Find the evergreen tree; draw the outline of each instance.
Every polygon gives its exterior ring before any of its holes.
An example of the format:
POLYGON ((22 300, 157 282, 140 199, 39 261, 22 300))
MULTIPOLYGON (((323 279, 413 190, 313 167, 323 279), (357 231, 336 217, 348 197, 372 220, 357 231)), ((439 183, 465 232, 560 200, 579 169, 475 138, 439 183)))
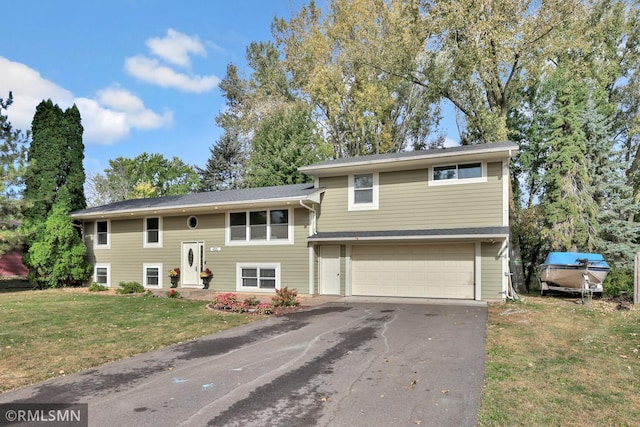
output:
POLYGON ((28 152, 27 160, 28 164, 25 175, 25 183, 24 200, 27 205, 25 209, 23 226, 28 233, 32 233, 36 227, 44 222, 54 203, 56 194, 60 188, 61 180, 60 172, 65 156, 64 150, 66 146, 63 133, 63 111, 50 100, 40 102, 37 107, 32 123, 32 139, 28 152))
POLYGON ((241 188, 245 164, 245 155, 242 149, 242 145, 235 133, 225 132, 215 145, 209 148, 211 155, 204 169, 197 168, 201 178, 200 191, 211 191, 241 188))
POLYGON ((41 232, 37 233, 29 249, 29 257, 30 262, 29 279, 41 287, 59 287, 80 285, 91 276, 91 267, 86 258, 86 247, 79 234, 74 224, 73 219, 69 216, 71 195, 69 189, 62 187, 51 211, 41 228, 41 232))
POLYGON ((77 107, 74 105, 63 113, 63 130, 66 143, 65 156, 63 160, 61 176, 65 179, 62 185, 65 185, 70 193, 70 211, 80 210, 86 208, 86 201, 84 192, 85 174, 83 163, 84 157, 83 128, 81 121, 80 113, 77 107))
POLYGON ((590 251, 595 248, 598 230, 597 217, 597 206, 593 198, 586 140, 581 116, 585 108, 588 86, 584 80, 575 77, 567 67, 558 67, 549 82, 552 94, 551 105, 552 132, 548 142, 549 150, 546 173, 545 190, 541 200, 545 217, 545 228, 542 232, 552 250, 577 250, 590 251))
POLYGON ((32 139, 28 152, 24 196, 25 207, 23 222, 19 229, 25 236, 25 246, 23 254, 23 263, 30 268, 34 267, 30 259, 31 253, 29 249, 34 242, 43 240, 44 225, 58 197, 64 188, 67 199, 65 203, 69 210, 85 209, 84 182, 85 176, 82 162, 84 158, 84 146, 82 140, 83 129, 79 112, 75 105, 64 112, 49 99, 38 104, 32 123, 32 139))
POLYGON ((589 169, 592 174, 592 188, 594 199, 598 206, 598 222, 600 226, 597 245, 599 251, 603 253, 606 259, 615 266, 632 272, 635 253, 639 252, 638 236, 640 232, 640 224, 628 219, 636 216, 640 211, 640 205, 633 195, 633 189, 628 183, 624 172, 627 168, 624 152, 616 152, 611 120, 605 114, 598 110, 598 104, 591 98, 587 101, 585 109, 581 115, 586 141, 589 165, 589 169))
POLYGON ((22 186, 22 177, 24 170, 26 136, 20 131, 13 128, 6 115, 1 112, 7 109, 14 101, 10 92, 7 99, 0 98, 0 168, 2 179, 0 183, 0 254, 19 245, 20 241, 20 235, 17 230, 17 226, 21 220, 22 214, 22 199, 18 196, 22 186))
POLYGON ((258 187, 308 182, 310 178, 298 171, 298 167, 319 161, 320 155, 319 148, 321 145, 321 141, 317 133, 309 111, 303 107, 290 107, 281 110, 264 120, 258 129, 251 143, 252 147, 248 162, 248 167, 245 181, 248 187, 258 187))

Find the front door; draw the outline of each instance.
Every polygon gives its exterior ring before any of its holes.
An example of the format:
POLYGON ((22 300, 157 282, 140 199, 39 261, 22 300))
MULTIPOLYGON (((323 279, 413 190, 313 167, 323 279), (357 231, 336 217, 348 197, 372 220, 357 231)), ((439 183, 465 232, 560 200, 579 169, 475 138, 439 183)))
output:
POLYGON ((182 249, 181 272, 181 286, 196 286, 201 285, 200 273, 204 264, 204 242, 182 242, 182 249))
POLYGON ((340 286, 341 282, 340 277, 340 245, 327 245, 320 247, 320 258, 321 269, 320 267, 321 294, 328 295, 340 295, 340 286))

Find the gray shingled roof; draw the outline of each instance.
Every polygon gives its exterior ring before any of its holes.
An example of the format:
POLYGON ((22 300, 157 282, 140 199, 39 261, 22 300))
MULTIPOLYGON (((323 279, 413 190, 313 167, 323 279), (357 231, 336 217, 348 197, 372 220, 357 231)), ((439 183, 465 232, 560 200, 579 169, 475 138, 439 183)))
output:
POLYGON ((448 154, 480 153, 484 151, 492 151, 504 149, 518 149, 518 144, 508 141, 506 142, 498 142, 486 144, 480 144, 422 150, 392 153, 342 158, 301 167, 300 170, 313 169, 317 167, 333 166, 355 164, 365 162, 374 162, 388 160, 392 160, 409 159, 423 157, 437 157, 448 154))
POLYGON ((128 200, 72 212, 71 216, 80 216, 96 214, 108 214, 155 209, 164 209, 212 205, 254 202, 285 199, 303 199, 320 189, 314 188, 314 183, 299 184, 267 187, 196 193, 183 195, 141 199, 128 200))
POLYGON ((462 237, 505 237, 509 235, 509 227, 469 227, 467 228, 429 229, 409 230, 389 230, 367 231, 320 232, 309 237, 308 241, 337 240, 368 240, 398 238, 418 238, 422 237, 426 238, 433 237, 453 238, 462 237))

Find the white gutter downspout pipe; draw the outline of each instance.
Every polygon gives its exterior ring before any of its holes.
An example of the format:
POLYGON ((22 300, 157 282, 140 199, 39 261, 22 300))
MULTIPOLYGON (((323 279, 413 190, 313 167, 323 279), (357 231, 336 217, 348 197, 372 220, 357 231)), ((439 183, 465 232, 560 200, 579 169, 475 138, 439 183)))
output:
MULTIPOLYGON (((309 289, 308 291, 309 295, 314 295, 314 248, 311 244, 308 248, 308 268, 309 274, 308 278, 309 284, 308 282, 309 289)), ((311 218, 310 225, 309 236, 315 235, 316 223, 316 213, 315 209, 304 204, 302 200, 299 200, 300 205, 305 208, 311 212, 311 218)))

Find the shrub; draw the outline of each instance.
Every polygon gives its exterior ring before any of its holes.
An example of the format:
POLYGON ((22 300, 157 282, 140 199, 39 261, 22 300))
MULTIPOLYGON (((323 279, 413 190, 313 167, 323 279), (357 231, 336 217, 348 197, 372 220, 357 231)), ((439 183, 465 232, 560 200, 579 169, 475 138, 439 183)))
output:
POLYGON ((88 290, 91 292, 94 292, 107 291, 109 288, 106 286, 94 282, 89 286, 88 290))
POLYGON ((215 296, 212 302, 212 306, 216 309, 223 310, 230 310, 237 301, 236 295, 232 293, 227 293, 225 294, 220 294, 215 296))
POLYGON ((634 285, 633 280, 633 272, 631 271, 613 267, 609 272, 603 284, 605 294, 612 296, 617 296, 624 292, 626 292, 630 297, 633 293, 633 289, 634 285))
POLYGON ((264 302, 256 305, 256 313, 262 315, 269 315, 273 313, 274 309, 274 307, 272 303, 264 302))
POLYGON ((248 309, 247 305, 243 302, 236 301, 235 303, 231 305, 230 311, 237 313, 243 313, 248 311, 248 309))
POLYGON ((145 292, 145 289, 140 283, 136 282, 121 282, 119 283, 119 287, 120 288, 116 289, 116 293, 121 294, 127 294, 140 293, 145 292))
POLYGON ((171 290, 167 292, 167 297, 170 298, 179 298, 181 297, 180 293, 176 290, 175 289, 171 289, 171 290))
POLYGON ((244 304, 245 304, 250 307, 254 307, 260 304, 260 300, 256 297, 254 296, 250 296, 252 297, 249 297, 244 300, 244 304))
POLYGON ((272 297, 272 302, 275 307, 279 307, 296 306, 300 304, 297 298, 297 289, 293 289, 289 290, 288 287, 285 287, 281 289, 276 289, 276 296, 272 297))

